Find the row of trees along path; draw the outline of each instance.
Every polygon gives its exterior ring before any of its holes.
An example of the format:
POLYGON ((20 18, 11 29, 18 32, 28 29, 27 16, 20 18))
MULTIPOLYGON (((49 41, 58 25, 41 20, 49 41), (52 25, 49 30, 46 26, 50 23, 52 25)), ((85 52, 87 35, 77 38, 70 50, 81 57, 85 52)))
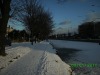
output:
POLYGON ((51 14, 49 11, 44 10, 44 7, 40 5, 42 4, 39 3, 39 0, 0 0, 0 55, 6 55, 5 50, 5 37, 7 26, 9 19, 12 20, 10 19, 16 20, 22 23, 23 23, 23 24, 28 32, 31 36, 31 38, 36 37, 40 39, 44 39, 48 37, 48 36, 52 31, 53 26, 53 22, 51 14))

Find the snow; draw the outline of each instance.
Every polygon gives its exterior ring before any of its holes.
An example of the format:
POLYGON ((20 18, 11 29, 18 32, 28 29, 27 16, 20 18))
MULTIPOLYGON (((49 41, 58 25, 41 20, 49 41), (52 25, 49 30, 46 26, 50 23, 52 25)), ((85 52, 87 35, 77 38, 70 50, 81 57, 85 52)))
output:
POLYGON ((59 48, 72 48, 82 50, 96 50, 94 49, 100 50, 100 45, 98 43, 94 43, 84 42, 70 41, 58 40, 50 40, 53 44, 59 48))
POLYGON ((17 47, 6 50, 7 56, 0 56, 0 70, 8 66, 11 62, 15 61, 21 57, 22 57, 29 52, 30 52, 30 49, 25 47, 19 47, 21 46, 17 47))
POLYGON ((81 60, 80 61, 86 62, 86 63, 90 63, 90 62, 93 63, 98 63, 96 64, 100 63, 100 45, 97 43, 81 42, 73 41, 56 40, 50 40, 51 44, 52 42, 54 46, 58 48, 69 48, 81 50, 82 51, 80 51, 77 53, 76 54, 77 58, 81 60), (86 61, 90 61, 88 62, 86 61))
POLYGON ((60 59, 58 55, 55 54, 55 49, 53 49, 53 47, 48 43, 50 42, 41 41, 43 42, 37 43, 35 44, 34 42, 32 46, 29 42, 17 43, 12 44, 12 46, 10 47, 6 47, 6 52, 8 55, 4 57, 0 56, 0 75, 74 75, 74 74, 71 69, 70 66, 65 63, 60 59))
POLYGON ((49 40, 51 43, 51 45, 52 43, 55 48, 69 48, 81 50, 76 53, 75 54, 74 58, 73 56, 72 59, 70 59, 68 64, 74 63, 72 64, 79 64, 77 63, 82 64, 93 64, 91 63, 96 64, 97 64, 97 67, 93 68, 76 68, 74 72, 77 74, 75 75, 100 75, 100 47, 99 43, 95 43, 83 42, 73 41, 59 40, 49 40))
MULTIPOLYGON (((45 52, 44 56, 45 58, 43 61, 44 64, 42 65, 41 69, 45 69, 41 71, 42 73, 40 75, 71 75, 72 69, 71 71, 70 66, 65 63, 56 55, 51 53, 45 52)), ((36 74, 38 75, 40 74, 36 74)))

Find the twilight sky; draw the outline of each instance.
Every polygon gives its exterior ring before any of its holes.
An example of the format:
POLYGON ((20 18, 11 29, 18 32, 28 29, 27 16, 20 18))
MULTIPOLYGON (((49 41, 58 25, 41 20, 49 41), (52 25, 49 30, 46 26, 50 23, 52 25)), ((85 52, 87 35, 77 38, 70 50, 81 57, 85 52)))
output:
MULTIPOLYGON (((55 29, 54 27, 55 32, 53 33, 67 33, 69 30, 69 32, 73 32, 77 30, 78 26, 79 25, 84 22, 89 21, 100 21, 100 0, 67 0, 64 2, 60 2, 60 3, 56 0, 40 0, 42 5, 43 5, 45 9, 50 11, 52 14, 55 25, 55 29)), ((19 22, 19 25, 13 25, 13 27, 20 30, 23 29, 23 28, 19 22)))

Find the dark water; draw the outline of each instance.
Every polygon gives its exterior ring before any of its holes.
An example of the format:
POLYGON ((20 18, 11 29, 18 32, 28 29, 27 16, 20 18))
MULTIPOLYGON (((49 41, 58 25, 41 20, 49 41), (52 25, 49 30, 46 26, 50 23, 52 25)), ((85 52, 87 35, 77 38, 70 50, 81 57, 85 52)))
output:
POLYGON ((88 50, 85 46, 85 49, 84 49, 80 48, 80 49, 70 48, 66 48, 66 45, 65 47, 59 46, 57 46, 53 44, 50 44, 56 49, 56 53, 63 61, 71 66, 72 72, 73 70, 75 74, 78 75, 100 75, 100 51, 97 46, 94 50, 94 46, 89 47, 89 48, 88 50), (79 65, 77 66, 73 65, 75 66, 72 65, 74 64, 79 65), (83 65, 82 67, 78 66, 81 65, 79 64, 83 65), (91 65, 94 64, 94 66, 88 66, 91 65), (88 65, 85 66, 86 63, 88 65), (81 49, 82 49, 83 50, 79 50, 81 49))
MULTIPOLYGON (((92 57, 91 53, 86 52, 88 53, 88 58, 85 54, 84 56, 85 53, 83 53, 87 51, 85 51, 71 48, 56 48, 57 52, 56 50, 56 54, 60 56, 60 57, 64 62, 69 63, 77 62, 78 64, 78 62, 81 63, 88 63, 93 64, 91 63, 96 64, 100 64, 100 60, 99 60, 95 58, 94 60, 94 57, 92 57)), ((97 55, 96 53, 95 55, 97 55)), ((98 56, 98 58, 99 58, 99 57, 98 56)))
POLYGON ((81 50, 69 48, 56 48, 57 51, 56 52, 57 56, 58 54, 62 60, 66 62, 70 62, 70 60, 75 60, 74 57, 76 57, 77 52, 81 51, 81 50))

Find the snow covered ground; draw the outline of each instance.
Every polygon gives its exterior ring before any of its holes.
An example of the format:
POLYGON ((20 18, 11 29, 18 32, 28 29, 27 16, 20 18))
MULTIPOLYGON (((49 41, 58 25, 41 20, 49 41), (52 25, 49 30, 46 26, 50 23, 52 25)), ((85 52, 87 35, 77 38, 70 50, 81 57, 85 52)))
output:
POLYGON ((88 67, 82 68, 77 68, 73 71, 75 71, 76 75, 100 75, 100 45, 97 43, 82 42, 72 41, 58 40, 50 40, 50 41, 53 45, 55 48, 69 48, 81 50, 82 51, 78 51, 77 53, 74 54, 76 55, 69 60, 69 65, 70 63, 77 64, 97 64, 97 66, 93 68, 86 68, 88 67))
POLYGON ((23 47, 19 46, 17 47, 9 49, 6 49, 6 51, 7 55, 5 56, 0 56, 0 70, 1 70, 6 67, 8 67, 8 65, 20 58, 22 57, 29 52, 30 52, 30 49, 26 47, 23 47))
POLYGON ((72 71, 69 65, 68 65, 61 60, 55 53, 55 49, 53 49, 53 47, 47 42, 34 43, 33 46, 29 43, 27 41, 25 44, 25 42, 23 43, 15 43, 11 45, 13 46, 9 47, 6 47, 6 52, 8 55, 4 57, 0 56, 0 75, 74 75, 74 73, 72 73, 72 71))

